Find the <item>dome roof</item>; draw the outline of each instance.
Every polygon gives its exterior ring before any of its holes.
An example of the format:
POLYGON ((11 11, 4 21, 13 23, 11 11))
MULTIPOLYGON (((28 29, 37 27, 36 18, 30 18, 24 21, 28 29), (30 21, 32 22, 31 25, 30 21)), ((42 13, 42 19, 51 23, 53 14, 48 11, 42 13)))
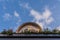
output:
POLYGON ((40 29, 40 32, 42 30, 40 26, 37 24, 33 22, 29 22, 25 23, 18 27, 18 30, 17 28, 16 33, 20 33, 18 32, 23 28, 28 26, 26 25, 30 25, 35 27, 36 28, 40 29))

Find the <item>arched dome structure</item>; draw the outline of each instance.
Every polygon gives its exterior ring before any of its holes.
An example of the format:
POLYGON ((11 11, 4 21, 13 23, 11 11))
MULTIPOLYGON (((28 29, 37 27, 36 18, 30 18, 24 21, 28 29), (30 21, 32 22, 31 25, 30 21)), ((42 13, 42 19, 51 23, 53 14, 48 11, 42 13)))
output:
POLYGON ((41 27, 37 24, 33 22, 29 22, 25 23, 18 27, 18 30, 17 28, 16 33, 21 33, 25 31, 37 32, 41 32, 42 31, 41 27))

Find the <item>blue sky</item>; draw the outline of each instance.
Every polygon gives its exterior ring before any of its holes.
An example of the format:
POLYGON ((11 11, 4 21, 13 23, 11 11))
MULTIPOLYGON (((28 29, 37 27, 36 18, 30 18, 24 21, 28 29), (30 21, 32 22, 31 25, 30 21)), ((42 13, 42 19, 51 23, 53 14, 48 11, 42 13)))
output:
POLYGON ((35 22, 41 26, 43 28, 41 29, 48 28, 51 30, 55 28, 59 29, 60 31, 60 0, 0 0, 0 32, 4 29, 13 29, 13 31, 17 31, 15 30, 22 24, 26 22, 35 22))

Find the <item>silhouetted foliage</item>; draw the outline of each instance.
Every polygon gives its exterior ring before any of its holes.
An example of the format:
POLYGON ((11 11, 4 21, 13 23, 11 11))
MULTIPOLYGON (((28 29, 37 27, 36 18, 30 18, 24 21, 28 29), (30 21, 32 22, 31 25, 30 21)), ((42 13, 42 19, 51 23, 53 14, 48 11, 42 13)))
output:
POLYGON ((5 29, 0 33, 5 34, 7 33, 7 30, 5 29))
POLYGON ((54 33, 58 33, 58 30, 54 29, 52 32, 54 33))
MULTIPOLYGON (((60 34, 60 31, 59 31, 55 29, 51 31, 47 28, 45 30, 37 33, 38 32, 34 32, 26 30, 23 32, 20 33, 24 34, 60 34)), ((13 32, 13 30, 12 29, 8 29, 8 30, 4 29, 1 33, 3 34, 12 35, 14 35, 12 34, 17 32, 13 32)))
POLYGON ((5 29, 0 33, 4 34, 11 35, 13 34, 13 30, 11 29, 7 30, 5 29))
POLYGON ((13 34, 13 30, 11 29, 10 28, 7 32, 8 35, 12 35, 13 34))

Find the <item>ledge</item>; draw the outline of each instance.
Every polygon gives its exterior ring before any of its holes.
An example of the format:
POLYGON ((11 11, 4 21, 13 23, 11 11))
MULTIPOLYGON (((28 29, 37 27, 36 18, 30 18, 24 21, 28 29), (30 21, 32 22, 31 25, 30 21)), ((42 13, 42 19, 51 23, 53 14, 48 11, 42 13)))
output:
POLYGON ((12 35, 6 35, 0 36, 0 38, 60 38, 60 35, 54 34, 14 34, 12 35))
POLYGON ((0 36, 0 38, 60 38, 60 36, 0 36))

